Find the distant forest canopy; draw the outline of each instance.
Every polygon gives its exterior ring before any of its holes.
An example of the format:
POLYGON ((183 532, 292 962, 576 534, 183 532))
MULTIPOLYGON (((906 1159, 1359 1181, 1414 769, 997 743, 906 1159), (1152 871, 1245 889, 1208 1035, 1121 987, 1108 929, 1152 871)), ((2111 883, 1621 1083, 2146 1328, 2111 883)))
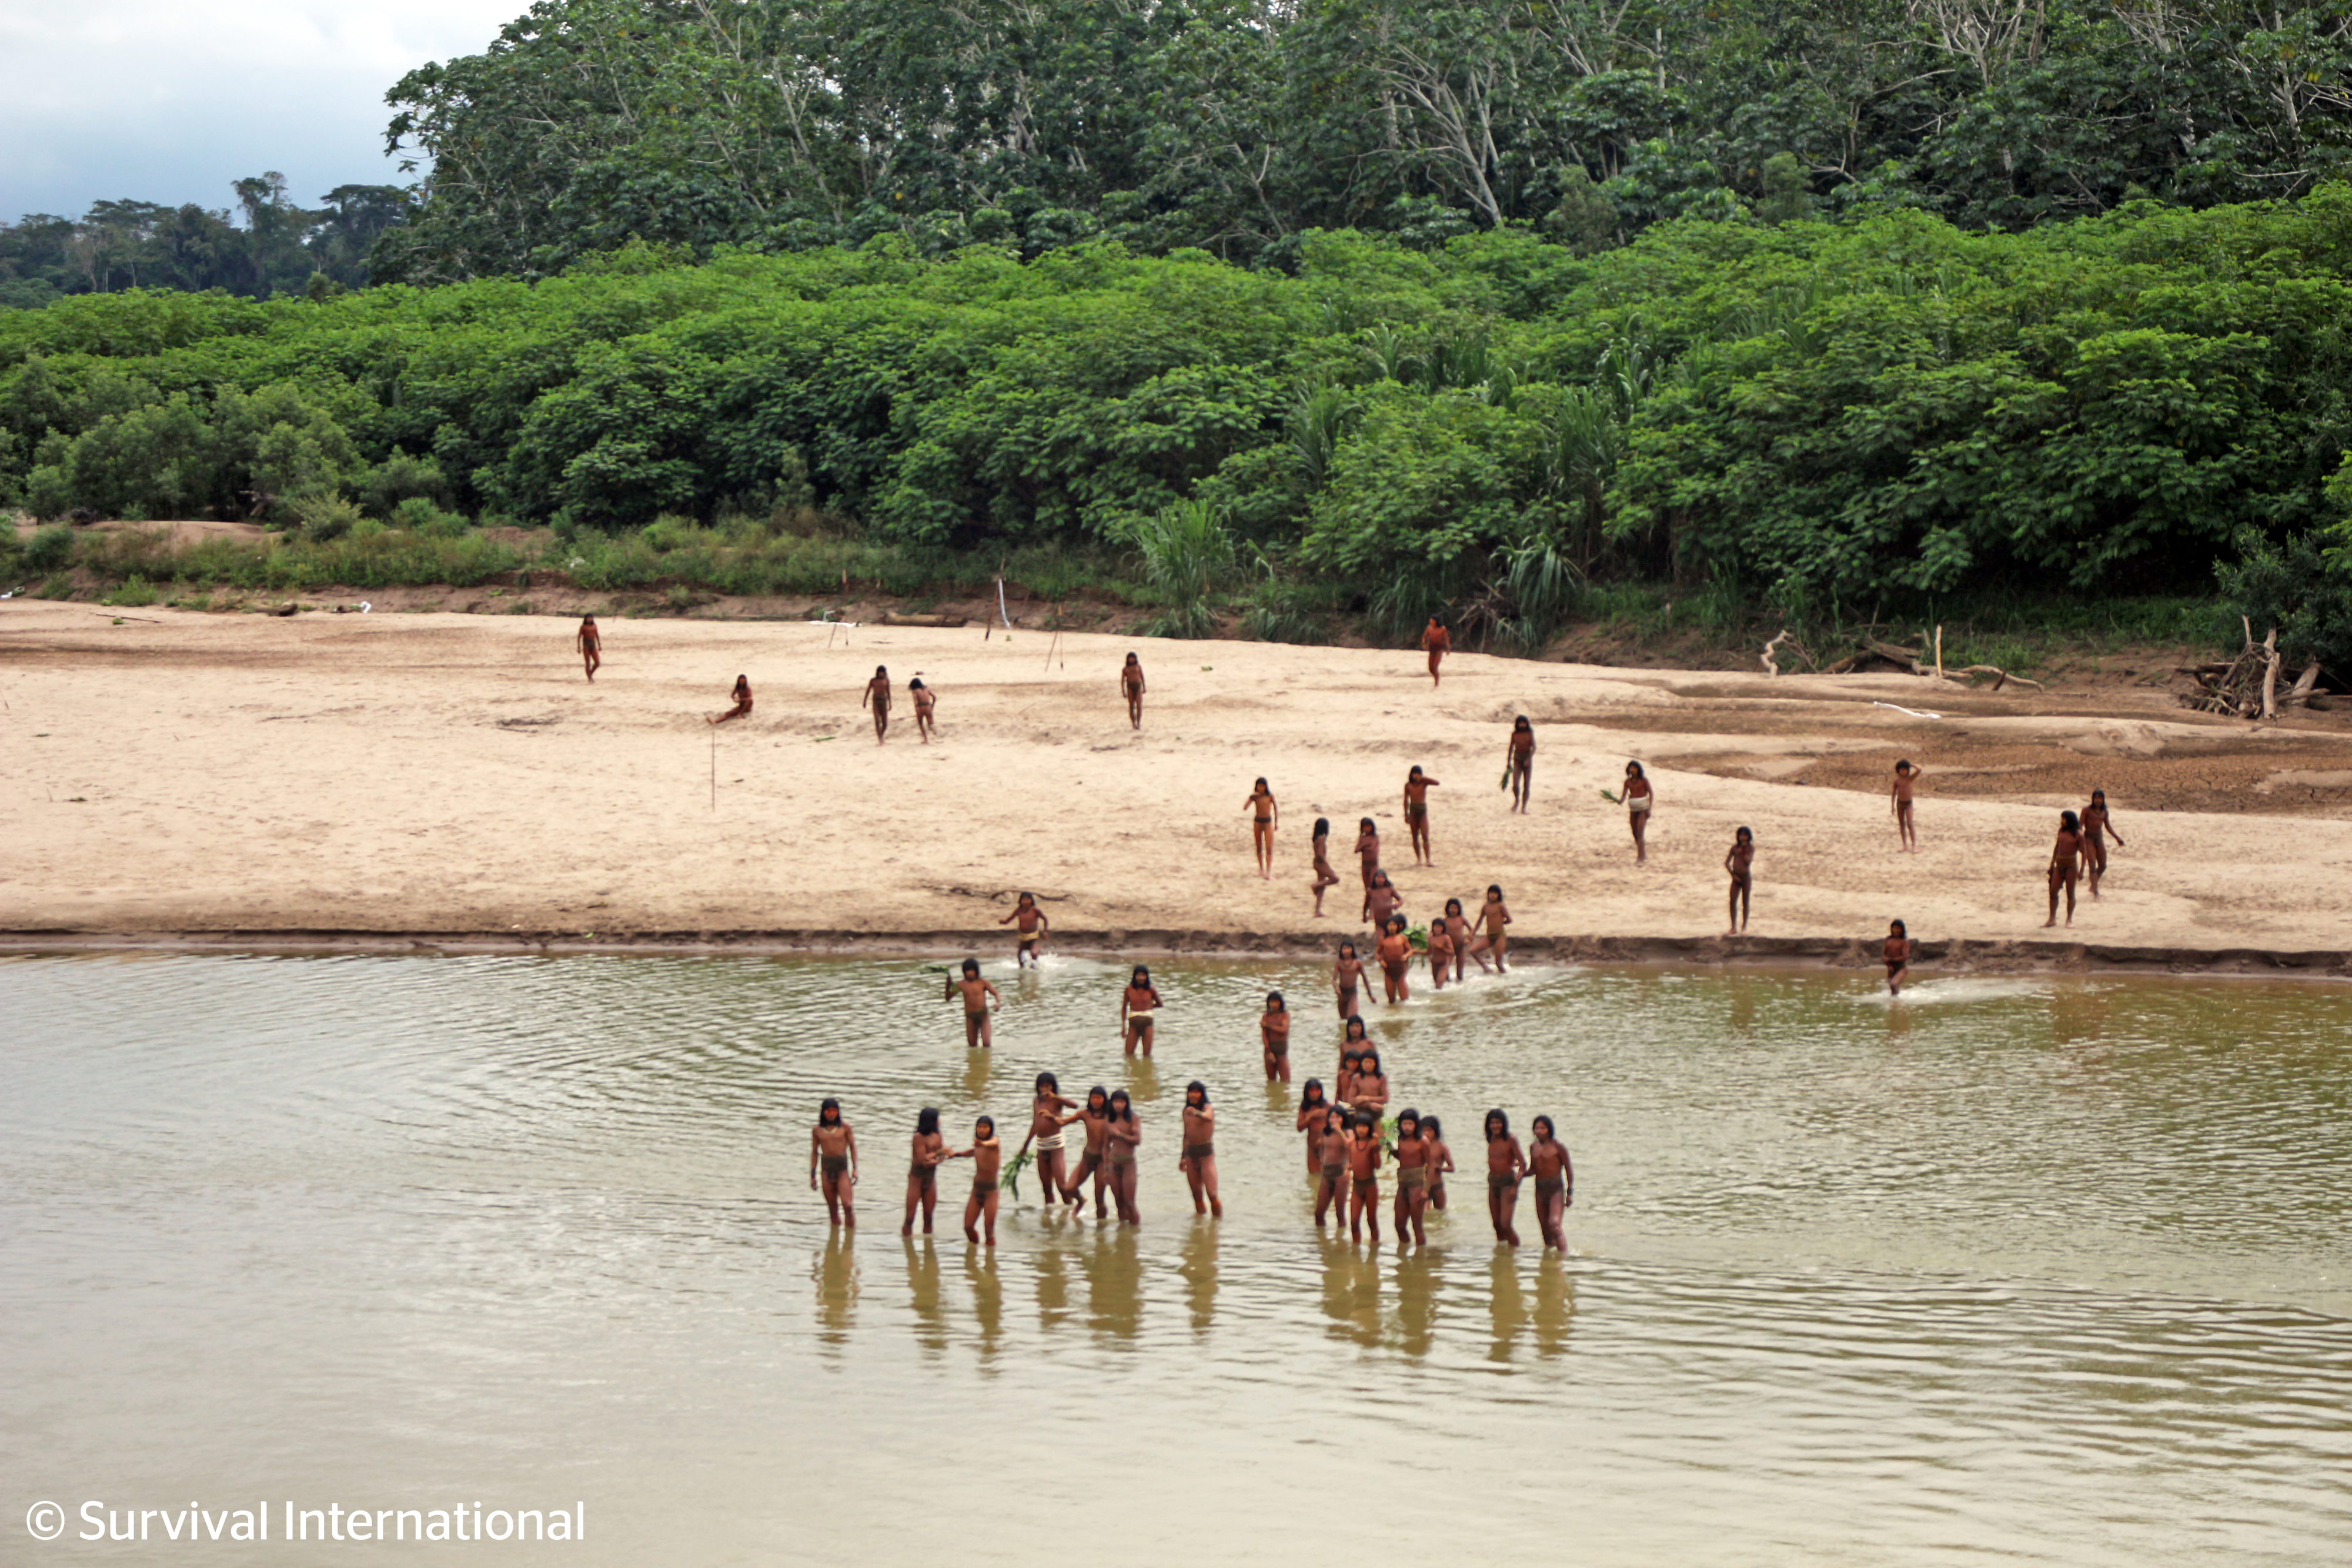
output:
POLYGON ((541 277, 627 240, 793 251, 901 233, 927 255, 980 241, 1037 255, 1099 234, 1144 255, 1195 246, 1244 265, 1292 263, 1307 232, 1351 227, 1432 246, 1463 232, 1523 223, 1581 251, 1612 246, 1666 218, 1925 208, 1965 228, 2012 229, 2108 210, 2140 195, 2194 207, 2301 194, 2352 155, 2352 5, 2149 0, 541 0, 482 53, 417 69, 391 89, 390 146, 431 161, 416 220, 384 235, 375 276, 423 284, 490 275, 541 277))
POLYGON ((36 308, 67 296, 138 288, 217 289, 252 298, 363 286, 369 279, 369 253, 380 235, 406 214, 414 197, 400 186, 348 184, 329 191, 318 209, 306 209, 289 198, 284 176, 273 172, 234 182, 237 208, 207 209, 192 203, 174 207, 137 200, 101 200, 79 220, 37 213, 0 226, 0 307, 36 308))

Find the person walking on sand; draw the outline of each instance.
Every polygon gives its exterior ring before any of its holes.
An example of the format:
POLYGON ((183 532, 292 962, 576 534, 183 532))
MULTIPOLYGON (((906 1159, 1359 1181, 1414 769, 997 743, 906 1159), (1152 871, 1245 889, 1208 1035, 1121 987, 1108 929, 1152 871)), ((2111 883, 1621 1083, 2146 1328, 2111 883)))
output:
POLYGON ((1137 653, 1130 652, 1126 656, 1120 677, 1120 686, 1130 719, 1131 728, 1139 731, 1144 695, 1146 690, 1145 675, 1137 653))
POLYGON ((1255 779, 1252 793, 1244 803, 1244 810, 1252 814, 1254 853, 1257 870, 1262 878, 1271 880, 1274 838, 1278 814, 1278 807, 1265 777, 1255 779))
POLYGON ((1489 950, 1494 954, 1494 969, 1500 974, 1508 972, 1506 958, 1507 941, 1507 928, 1512 922, 1499 884, 1489 884, 1478 920, 1485 932, 1471 946, 1471 955, 1479 958, 1483 969, 1486 966, 1483 955, 1489 950))
POLYGON ((1395 1162, 1397 1169, 1397 1186, 1394 1203, 1393 1229, 1401 1244, 1410 1239, 1414 1246, 1426 1245, 1423 1218, 1428 1200, 1431 1148, 1423 1138, 1418 1113, 1410 1108, 1401 1111, 1396 1120, 1395 1162))
POLYGON ((1215 1113, 1203 1083, 1196 1080, 1187 1085, 1182 1116, 1181 1152, 1179 1164, 1187 1179, 1196 1212, 1221 1218, 1223 1211, 1219 1196, 1213 1143, 1215 1113))
POLYGON ((1084 1188, 1090 1176, 1093 1179, 1093 1194, 1097 1220, 1107 1218, 1105 1197, 1108 1176, 1104 1163, 1105 1133, 1108 1116, 1108 1094, 1099 1084, 1090 1089, 1076 1117, 1083 1131, 1084 1145, 1080 1164, 1060 1193, 1076 1216, 1083 1211, 1085 1199, 1084 1188))
POLYGON ((1730 878, 1728 936, 1740 935, 1747 927, 1752 881, 1752 869, 1755 849, 1752 831, 1748 826, 1739 826, 1736 831, 1735 840, 1727 855, 1725 864, 1730 878))
POLYGON ((887 666, 877 665, 876 674, 866 684, 860 706, 871 709, 877 742, 885 743, 892 695, 887 666))
POLYGON ((919 1112, 916 1130, 911 1140, 909 1174, 902 1235, 911 1235, 918 1208, 921 1210, 924 1235, 932 1233, 937 1197, 938 1166, 948 1156, 945 1140, 939 1131, 940 1114, 936 1108, 925 1107, 919 1112))
POLYGON ((1339 884, 1339 880, 1328 863, 1328 843, 1331 829, 1328 818, 1317 818, 1311 841, 1312 875, 1310 888, 1315 899, 1314 915, 1320 917, 1324 913, 1322 904, 1326 889, 1339 884))
POLYGON ((1924 772, 1906 758, 1895 763, 1890 791, 1891 809, 1896 821, 1901 850, 1905 852, 1917 852, 1917 842, 1914 814, 1914 794, 1916 784, 1924 772))
POLYGON ((2063 890, 2066 912, 2066 925, 2071 927, 2074 909, 2084 840, 2080 822, 2075 811, 2063 810, 2048 867, 2049 914, 2044 929, 2057 925, 2058 904, 2063 890))
POLYGON ((1442 619, 1433 614, 1422 635, 1421 645, 1427 653, 1427 666, 1434 689, 1440 682, 1440 667, 1443 660, 1450 649, 1450 633, 1442 619))
POLYGON ((943 999, 961 999, 965 1018, 968 1049, 992 1049, 992 1011, 1001 1005, 1001 993, 982 976, 978 959, 969 956, 961 962, 961 976, 948 977, 943 999))
POLYGON ((810 1180, 813 1188, 820 1190, 825 1202, 831 1225, 853 1229, 856 1225, 851 1196, 856 1180, 856 1146, 854 1133, 843 1118, 838 1100, 828 1096, 821 1102, 819 1119, 812 1130, 810 1180))
POLYGON ((576 634, 576 645, 583 657, 586 679, 593 684, 597 669, 601 667, 601 635, 593 615, 589 613, 583 617, 576 634))
POLYGON ((1367 892, 1372 886, 1374 876, 1381 869, 1381 852, 1378 828, 1373 819, 1367 816, 1360 819, 1360 833, 1355 851, 1360 855, 1360 868, 1362 883, 1367 892))
POLYGON ((1048 1203, 1065 1201, 1066 1126, 1081 1118, 1080 1103, 1059 1094, 1057 1078, 1051 1071, 1037 1073, 1034 1085, 1031 1128, 1024 1143, 1024 1150, 1034 1145, 1040 1179, 1048 1203))
POLYGON ((706 720, 712 725, 721 725, 750 715, 753 707, 752 694, 746 676, 740 674, 730 695, 734 706, 724 713, 706 720))
POLYGON ((1412 765, 1403 788, 1403 811, 1415 857, 1415 865, 1433 866, 1426 793, 1429 789, 1439 786, 1440 781, 1426 776, 1421 765, 1412 765))
POLYGON ((1164 1003, 1151 982, 1149 968, 1137 965, 1122 995, 1120 1012, 1124 1055, 1132 1058, 1139 1052, 1147 1060, 1152 1056, 1155 1012, 1164 1003))
POLYGON ((1514 1224, 1518 1186, 1528 1166, 1518 1141, 1510 1134, 1507 1113, 1498 1108, 1488 1111, 1484 1121, 1488 1163, 1487 1178, 1490 1217, 1496 1239, 1515 1249, 1521 1244, 1514 1224))
POLYGON ((1630 760, 1626 765, 1624 787, 1621 799, 1628 812, 1631 834, 1637 850, 1637 865, 1646 863, 1645 830, 1654 802, 1654 791, 1641 763, 1630 760))
POLYGON ((1535 739, 1530 721, 1526 715, 1517 716, 1507 744, 1506 767, 1502 782, 1512 793, 1512 811, 1526 814, 1531 791, 1532 759, 1535 747, 1535 739))
POLYGON ((1266 1082, 1288 1084, 1291 1076, 1288 1053, 1291 1020, 1282 991, 1268 991, 1260 1019, 1262 1051, 1266 1082))
POLYGON ((1120 1222, 1131 1226, 1139 1226, 1139 1212, 1137 1207, 1137 1171, 1140 1132, 1128 1089, 1114 1090, 1109 1099, 1105 1130, 1108 1180, 1120 1222))
POLYGON ((1573 1202, 1573 1168, 1568 1150, 1557 1138, 1555 1124, 1549 1115, 1538 1115, 1531 1123, 1532 1141, 1528 1150, 1528 1168, 1533 1178, 1538 1226, 1544 1246, 1565 1255, 1564 1212, 1573 1202))
POLYGON ((2089 893, 2095 900, 2100 898, 2100 883, 2107 866, 2108 857, 2105 842, 2106 835, 2113 834, 2116 845, 2123 846, 2125 842, 2116 829, 2103 789, 2094 789, 2080 820, 2085 854, 2089 893))
POLYGON ((914 708, 919 737, 924 744, 929 745, 936 733, 934 715, 937 698, 936 693, 918 676, 909 681, 910 696, 914 708))
POLYGON ((1002 1160, 1002 1145, 996 1134, 992 1118, 983 1113, 975 1120, 973 1145, 947 1155, 946 1158, 971 1157, 974 1161, 973 1182, 964 1212, 963 1230, 969 1243, 979 1244, 983 1240, 977 1226, 984 1216, 986 1229, 985 1246, 994 1248, 994 1225, 1000 1203, 999 1181, 1002 1160))
POLYGON ((1049 920, 1038 904, 1034 894, 1025 891, 1018 895, 1015 909, 999 921, 1000 925, 1017 922, 1016 967, 1037 965, 1043 941, 1049 936, 1049 920))
POLYGON ((1902 919, 1891 921, 1888 936, 1882 946, 1882 959, 1886 968, 1886 980, 1890 996, 1898 995, 1903 982, 1908 978, 1908 968, 1913 952, 1913 945, 1907 935, 1907 926, 1902 919))

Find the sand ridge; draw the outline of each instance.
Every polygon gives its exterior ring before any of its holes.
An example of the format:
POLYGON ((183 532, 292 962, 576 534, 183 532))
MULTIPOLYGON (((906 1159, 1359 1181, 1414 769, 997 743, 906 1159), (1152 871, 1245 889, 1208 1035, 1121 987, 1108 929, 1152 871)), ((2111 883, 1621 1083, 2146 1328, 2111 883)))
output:
POLYGON ((696 620, 604 619, 605 670, 583 682, 565 618, 447 614, 242 616, 16 601, 0 605, 2 930, 59 939, 283 933, 557 936, 585 943, 772 936, 780 943, 971 940, 1032 888, 1074 943, 1309 946, 1359 931, 1353 829, 1370 814, 1412 918, 1503 883, 1522 940, 1548 951, 1724 953, 1724 849, 1743 822, 1759 837, 1752 950, 1861 956, 1896 915, 1928 943, 1994 953, 2043 939, 2042 878, 2058 805, 2045 763, 2098 770, 2126 835, 2106 890, 2062 936, 2121 954, 2352 952, 2352 827, 2335 816, 2148 810, 2130 793, 2130 767, 2216 747, 2292 786, 2292 806, 2352 762, 2340 737, 2261 733, 2164 708, 2074 716, 2046 697, 1929 690, 1905 675, 1792 678, 1612 670, 1457 653, 1433 693, 1417 653, 1038 632, 696 620), (1622 813, 1601 799, 1635 756, 1657 785, 1650 866, 1635 868, 1622 813), (1919 855, 1898 854, 1880 777, 1899 752, 1925 765, 1919 855), (1506 731, 1517 712, 1538 727, 1534 812, 1515 818, 1499 786, 1506 731), (1413 867, 1399 808, 1412 763, 1432 773, 1435 868, 1413 867), (1282 802, 1275 881, 1254 875, 1244 798, 1263 773, 1282 802), (1328 816, 1341 885, 1316 921, 1307 892, 1307 831, 1328 816), (857 700, 878 663, 898 691, 890 743, 877 747, 857 700), (918 744, 904 683, 918 672, 940 694, 939 744, 918 744), (1128 728, 1117 672, 1133 648, 1150 679, 1143 732, 1128 728), (755 688, 752 716, 712 731, 738 672, 755 688), (1973 744, 2024 758, 1972 768, 1959 754, 1973 744), (1928 721, 1876 704, 1941 711, 1928 721))

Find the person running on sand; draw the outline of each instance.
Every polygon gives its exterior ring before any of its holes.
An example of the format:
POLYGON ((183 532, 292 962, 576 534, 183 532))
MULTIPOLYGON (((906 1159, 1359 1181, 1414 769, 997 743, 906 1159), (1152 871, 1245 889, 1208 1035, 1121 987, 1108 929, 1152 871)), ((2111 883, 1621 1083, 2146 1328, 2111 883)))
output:
POLYGON ((866 683, 860 706, 871 709, 878 745, 885 742, 892 695, 887 666, 877 665, 876 674, 866 683))
POLYGON ((1129 652, 1126 656, 1120 680, 1121 690, 1130 719, 1131 728, 1139 730, 1143 702, 1146 687, 1144 673, 1136 653, 1129 652))
POLYGON ((1507 743, 1503 786, 1511 789, 1514 812, 1526 814, 1531 792, 1531 778, 1535 739, 1530 721, 1526 715, 1516 716, 1507 743))
POLYGON ((1291 1081, 1288 1053, 1291 1021, 1283 994, 1277 990, 1268 992, 1260 1019, 1264 1063, 1267 1082, 1280 1082, 1286 1084, 1291 1081))
POLYGON ((1342 1185, 1347 1170, 1352 1141, 1345 1117, 1337 1107, 1326 1107, 1318 1134, 1313 1138, 1314 1158, 1321 1178, 1317 1196, 1315 1221, 1319 1230, 1323 1227, 1327 1213, 1336 1208, 1336 1218, 1344 1218, 1347 1206, 1342 1185))
POLYGON ((1038 905, 1034 893, 1024 891, 1018 895, 1015 909, 999 921, 1000 925, 1017 922, 1016 967, 1038 963, 1041 944, 1049 935, 1049 919, 1038 905))
POLYGON ((1186 1176, 1197 1214, 1205 1213, 1221 1218, 1223 1211, 1219 1197, 1213 1140, 1215 1113, 1203 1083, 1196 1080, 1187 1085, 1182 1116, 1181 1168, 1186 1176))
POLYGON ((1449 971, 1457 959, 1451 934, 1446 922, 1442 918, 1429 923, 1426 939, 1426 956, 1433 990, 1441 990, 1444 988, 1449 971))
POLYGON ((1330 823, 1328 818, 1318 818, 1315 824, 1311 845, 1313 879, 1309 885, 1315 900, 1314 916, 1323 916, 1323 897, 1327 889, 1338 885, 1340 881, 1328 863, 1328 843, 1330 832, 1330 823))
POLYGON ((1295 1129, 1305 1134, 1307 1169, 1311 1178, 1318 1171, 1318 1142, 1323 1132, 1326 1113, 1333 1109, 1320 1079, 1309 1079, 1305 1085, 1295 1123, 1295 1129))
POLYGON ((929 744, 935 733, 934 713, 937 700, 936 693, 918 676, 909 681, 909 691, 920 738, 924 744, 929 744))
POLYGON ((838 1100, 829 1097, 821 1102, 819 1119, 812 1130, 810 1178, 813 1188, 820 1189, 827 1207, 830 1225, 853 1228, 856 1223, 851 1198, 856 1179, 856 1146, 854 1133, 843 1118, 838 1100))
POLYGON ((2064 810, 2062 815, 2048 869, 2049 915, 2044 928, 2056 925, 2059 900, 2063 889, 2066 912, 2066 925, 2071 927, 2080 872, 2079 862, 2084 845, 2079 819, 2073 810, 2064 810))
POLYGON ((1138 1159, 1140 1133, 1129 1092, 1124 1087, 1110 1093, 1105 1125, 1106 1155, 1105 1164, 1108 1174, 1108 1183, 1121 1223, 1139 1227, 1139 1212, 1136 1204, 1138 1159))
POLYGON ((734 706, 720 715, 706 719, 709 724, 720 725, 751 715, 753 706, 752 694, 746 676, 739 674, 730 694, 734 706))
POLYGON ((938 1166, 947 1155, 946 1142, 939 1131, 939 1111, 927 1106, 919 1112, 910 1152, 910 1166, 902 1235, 911 1235, 917 1210, 921 1209, 924 1234, 931 1235, 936 1205, 938 1166))
POLYGON ((1637 865, 1646 863, 1645 829, 1654 802, 1654 791, 1642 765, 1636 761, 1629 761, 1626 767, 1624 788, 1621 798, 1627 810, 1631 833, 1637 849, 1637 865))
POLYGON ((1403 915, 1392 915, 1387 918, 1376 952, 1382 970, 1386 1002, 1392 1005, 1409 999, 1409 970, 1412 951, 1403 915))
POLYGON ((1349 1109, 1357 1113, 1369 1113, 1376 1118, 1388 1103, 1391 1094, 1389 1082, 1382 1069, 1378 1051, 1368 1043, 1362 1053, 1349 1099, 1349 1109))
POLYGON ((1422 635, 1421 645, 1428 653, 1427 665, 1434 689, 1440 682, 1440 666, 1444 656, 1450 650, 1450 634, 1443 621, 1433 614, 1422 635))
POLYGON ((1376 1120, 1370 1113, 1360 1112, 1354 1116, 1348 1150, 1348 1164, 1351 1185, 1349 1215, 1350 1240, 1360 1239, 1360 1223, 1369 1222, 1371 1241, 1377 1246, 1381 1239, 1378 1223, 1379 1191, 1376 1178, 1385 1149, 1378 1138, 1376 1120))
POLYGON ((2106 836, 2113 833, 2116 846, 2126 844, 2115 828, 2103 789, 2094 789, 2080 820, 2084 846, 2090 894, 2095 900, 2100 897, 2100 883, 2107 866, 2108 857, 2105 842, 2106 836))
POLYGON ((1374 872, 1370 885, 1367 889, 1361 916, 1377 930, 1384 930, 1388 920, 1402 910, 1404 903, 1402 895, 1385 871, 1374 872))
POLYGON ((1363 979, 1364 967, 1359 956, 1356 944, 1350 940, 1340 943, 1333 974, 1332 984, 1338 1005, 1338 1015, 1344 1020, 1358 1013, 1358 994, 1363 979))
POLYGON ((1261 878, 1270 879, 1273 861, 1273 846, 1278 807, 1265 777, 1255 779, 1252 794, 1244 802, 1244 810, 1253 813, 1253 839, 1255 862, 1261 878))
POLYGON ((1890 995, 1898 995, 1902 983, 1908 978, 1908 967, 1913 953, 1913 946, 1908 936, 1905 921, 1897 919, 1891 922, 1888 936, 1882 946, 1882 960, 1885 966, 1887 985, 1890 995))
POLYGON ((1417 865, 1433 865, 1426 792, 1430 788, 1439 787, 1440 781, 1426 776, 1421 765, 1412 765, 1403 787, 1403 812, 1417 865))
POLYGON ((1555 1125, 1549 1115, 1537 1115, 1531 1124, 1532 1141, 1528 1150, 1528 1165, 1534 1180, 1536 1207, 1543 1245, 1565 1255, 1564 1213, 1573 1201, 1573 1172, 1569 1152, 1557 1139, 1555 1125))
POLYGON ((1507 928, 1511 922, 1500 884, 1489 884, 1478 920, 1485 932, 1470 947, 1471 956, 1479 957, 1483 970, 1485 964, 1483 954, 1490 950, 1494 956, 1496 972, 1507 972, 1506 955, 1507 941, 1507 928))
POLYGON ((1895 763, 1890 791, 1891 809, 1897 823, 1900 846, 1904 852, 1916 852, 1917 841, 1914 816, 1914 789, 1923 771, 1906 758, 1895 763))
POLYGON ((576 645, 583 657, 585 674, 588 681, 593 683, 597 669, 601 667, 601 635, 593 614, 584 615, 576 633, 576 645))
POLYGON ((1752 831, 1748 826, 1737 828, 1734 842, 1727 852, 1725 864, 1729 876, 1729 925, 1726 935, 1736 936, 1746 929, 1752 883, 1752 867, 1755 850, 1752 831))
POLYGON ((1455 1168, 1448 1146, 1444 1140, 1439 1118, 1433 1114, 1421 1119, 1422 1140, 1429 1146, 1428 1166, 1431 1173, 1429 1186, 1429 1207, 1442 1213, 1446 1209, 1446 1195, 1444 1176, 1455 1168))
POLYGON ((976 1226, 984 1215, 986 1226, 986 1247, 994 1247, 994 1224, 1000 1200, 999 1181, 1002 1161, 1002 1145, 996 1136, 992 1118, 983 1113, 976 1119, 972 1146, 947 1154, 946 1158, 971 1157, 974 1161, 973 1183, 964 1211, 963 1230, 969 1243, 980 1243, 982 1239, 976 1226))
POLYGON ((1047 1071, 1037 1073, 1034 1086, 1031 1127, 1023 1145, 1024 1150, 1034 1145, 1041 1182, 1050 1202, 1063 1200, 1066 1187, 1066 1126, 1080 1119, 1079 1103, 1060 1095, 1056 1075, 1047 1071))
POLYGON ((1084 1134, 1084 1148, 1080 1164, 1060 1193, 1076 1215, 1084 1208, 1083 1186, 1091 1176, 1097 1219, 1106 1218, 1105 1191, 1108 1178, 1103 1155, 1108 1113, 1108 1093, 1098 1084, 1088 1091, 1086 1101, 1076 1115, 1084 1134))
POLYGON ((967 1028, 967 1049, 989 1049, 992 1048, 992 1010, 1001 1004, 1001 993, 981 975, 979 961, 969 956, 961 962, 961 977, 951 976, 947 978, 943 999, 956 999, 961 993, 967 1028))
POLYGON ((1429 1148, 1422 1137, 1418 1112, 1405 1108, 1396 1118, 1395 1164, 1398 1169, 1392 1227, 1401 1243, 1410 1239, 1415 1246, 1426 1245, 1423 1215, 1428 1203, 1429 1148))
POLYGON ((1488 1111, 1484 1121, 1488 1161, 1487 1181, 1490 1216, 1496 1239, 1515 1249, 1521 1243, 1514 1224, 1518 1186, 1528 1165, 1518 1142, 1509 1132, 1507 1114, 1499 1108, 1488 1111))
POLYGON ((1368 892, 1370 887, 1375 874, 1380 871, 1380 841, 1378 829, 1373 819, 1368 816, 1360 819, 1360 834, 1356 846, 1363 885, 1368 892))
POLYGON ((1155 1012, 1164 1002, 1150 982, 1149 968, 1137 965, 1122 995, 1120 1013, 1124 1056, 1134 1057, 1139 1051, 1146 1060, 1153 1053, 1155 1012))
POLYGON ((1465 977, 1465 957, 1475 957, 1483 972, 1488 972, 1489 967, 1483 956, 1473 951, 1472 927, 1465 915, 1462 901, 1456 897, 1445 901, 1443 923, 1451 940, 1454 960, 1454 977, 1458 983, 1465 977))

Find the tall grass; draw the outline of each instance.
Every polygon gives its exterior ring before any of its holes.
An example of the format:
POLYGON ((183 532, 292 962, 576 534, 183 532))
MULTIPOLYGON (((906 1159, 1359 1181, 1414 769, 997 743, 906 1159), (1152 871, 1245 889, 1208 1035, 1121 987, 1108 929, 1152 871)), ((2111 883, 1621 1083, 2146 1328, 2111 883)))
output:
POLYGON ((1163 615, 1145 627, 1151 635, 1202 639, 1213 634, 1216 622, 1208 601, 1211 594, 1232 577, 1237 558, 1233 539, 1207 500, 1186 500, 1129 522, 1123 534, 1140 557, 1146 580, 1162 595, 1167 607, 1163 615))

